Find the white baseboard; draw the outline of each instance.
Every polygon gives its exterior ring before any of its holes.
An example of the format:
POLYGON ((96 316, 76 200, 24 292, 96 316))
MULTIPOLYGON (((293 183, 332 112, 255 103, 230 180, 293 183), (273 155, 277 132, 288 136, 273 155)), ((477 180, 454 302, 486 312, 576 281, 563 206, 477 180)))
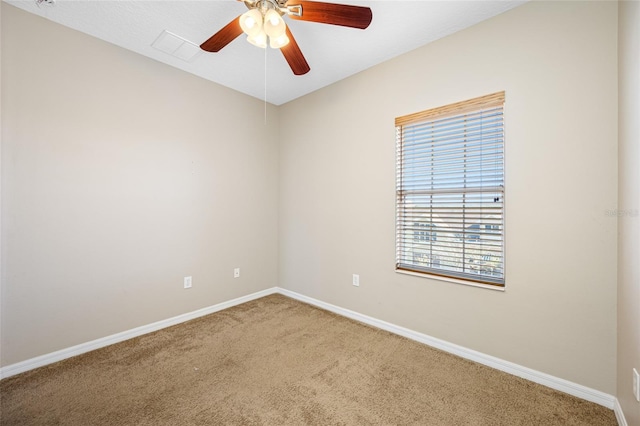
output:
POLYGON ((91 351, 168 327, 216 312, 234 306, 272 294, 276 293, 278 289, 274 287, 269 289, 261 291, 194 311, 156 322, 74 346, 23 361, 0 368, 0 379, 8 377, 40 367, 91 351))
POLYGON ((548 387, 606 407, 614 410, 614 404, 619 405, 616 398, 612 395, 541 372, 507 361, 485 354, 399 326, 315 299, 286 289, 278 288, 278 293, 364 323, 372 326, 410 339, 461 357, 531 381, 548 387))
POLYGON ((619 426, 628 426, 628 424, 624 415, 623 411, 617 398, 615 400, 614 407, 614 411, 619 426))
POLYGON ((0 368, 0 379, 8 377, 126 340, 216 312, 272 294, 278 293, 309 304, 410 339, 496 369, 601 405, 614 410, 619 426, 628 426, 617 399, 612 395, 507 361, 485 354, 418 332, 309 297, 283 288, 274 287, 208 307, 95 340, 0 368))

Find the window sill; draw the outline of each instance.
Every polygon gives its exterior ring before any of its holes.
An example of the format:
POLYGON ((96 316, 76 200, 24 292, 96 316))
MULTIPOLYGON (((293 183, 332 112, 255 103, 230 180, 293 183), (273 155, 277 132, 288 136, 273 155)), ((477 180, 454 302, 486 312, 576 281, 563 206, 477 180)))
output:
POLYGON ((478 283, 470 281, 447 277, 416 272, 409 271, 401 269, 396 269, 395 272, 401 274, 414 276, 422 278, 426 278, 435 280, 448 282, 458 284, 469 286, 482 288, 502 292, 506 291, 505 286, 497 286, 486 284, 478 283))

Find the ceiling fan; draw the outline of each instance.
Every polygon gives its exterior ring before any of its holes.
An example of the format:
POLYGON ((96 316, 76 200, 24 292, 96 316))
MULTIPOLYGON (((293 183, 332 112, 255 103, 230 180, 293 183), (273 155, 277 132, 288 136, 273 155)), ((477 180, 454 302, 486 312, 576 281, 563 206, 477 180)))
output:
POLYGON ((267 37, 272 48, 280 49, 289 65, 295 75, 302 75, 307 73, 310 68, 296 41, 288 27, 281 16, 287 15, 293 19, 363 29, 368 27, 372 19, 372 11, 368 7, 303 0, 243 0, 249 10, 233 20, 207 40, 200 45, 201 49, 210 52, 217 52, 243 33, 247 34, 247 40, 258 47, 267 48, 267 37))

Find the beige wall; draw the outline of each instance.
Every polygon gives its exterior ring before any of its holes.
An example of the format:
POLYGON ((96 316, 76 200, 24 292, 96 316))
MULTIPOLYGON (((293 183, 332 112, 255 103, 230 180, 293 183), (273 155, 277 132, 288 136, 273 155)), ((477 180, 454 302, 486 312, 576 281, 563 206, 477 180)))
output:
POLYGON ((621 213, 618 222, 618 309, 617 396, 629 425, 640 425, 640 404, 635 399, 632 393, 632 368, 640 369, 640 214, 640 104, 640 1, 622 1, 619 6, 619 176, 619 208, 621 213))
POLYGON ((2 2, 2 251, 2 365, 6 365, 262 290, 277 285, 277 170, 278 110, 269 105, 268 122, 264 125, 264 103, 17 9, 2 2), (183 276, 193 276, 193 289, 182 289, 183 276), (241 267, 241 278, 233 279, 233 267, 241 267))
POLYGON ((606 212, 617 208, 617 4, 613 2, 533 2, 392 60, 281 107, 280 184, 280 284, 285 288, 612 394, 616 392, 616 252, 617 220, 606 212), (506 90, 506 247, 506 292, 499 292, 394 273, 394 117, 502 90, 506 90), (352 273, 360 273, 360 287, 351 286, 352 273))
MULTIPOLYGON (((1 350, 2 334, 2 295, 3 293, 1 284, 4 280, 4 269, 1 260, 3 257, 3 246, 1 243, 2 235, 1 224, 0 226, 0 367, 1 365, 1 356, 2 348, 1 350)), ((0 225, 2 222, 2 201, 1 192, 2 184, 2 135, 1 128, 2 106, 2 85, 0 82, 0 225)), ((2 11, 3 9, 0 5, 0 47, 2 44, 2 11)), ((0 81, 1 83, 2 67, 2 55, 0 50, 0 81)))

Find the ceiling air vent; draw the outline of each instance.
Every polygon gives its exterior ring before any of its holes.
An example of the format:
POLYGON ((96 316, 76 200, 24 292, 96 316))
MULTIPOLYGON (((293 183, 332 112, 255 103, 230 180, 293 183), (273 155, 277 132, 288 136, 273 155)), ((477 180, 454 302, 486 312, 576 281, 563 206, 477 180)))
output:
POLYGON ((200 55, 202 51, 199 46, 187 40, 168 31, 164 30, 156 39, 151 46, 159 50, 186 62, 192 62, 196 57, 200 55))

